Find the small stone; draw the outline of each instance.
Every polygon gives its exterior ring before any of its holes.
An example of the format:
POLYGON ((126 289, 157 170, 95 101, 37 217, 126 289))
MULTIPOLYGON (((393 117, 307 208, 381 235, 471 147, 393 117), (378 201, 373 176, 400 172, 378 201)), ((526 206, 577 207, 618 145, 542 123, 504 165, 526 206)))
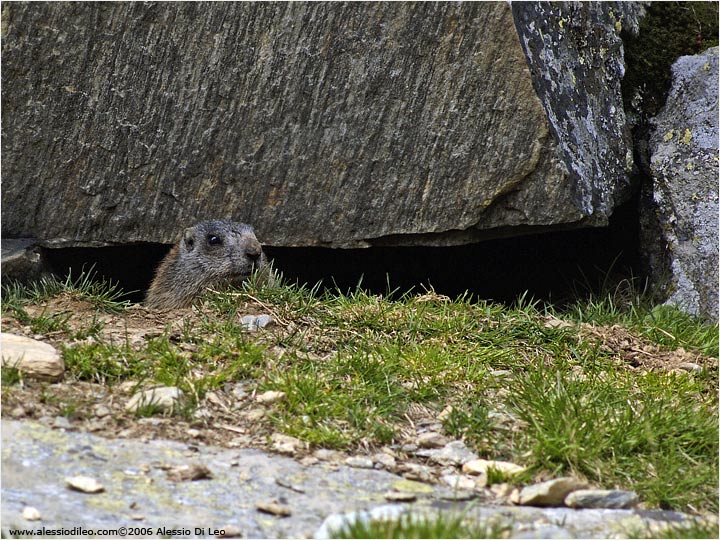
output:
POLYGON ((163 419, 146 417, 138 419, 138 424, 142 424, 147 425, 154 427, 156 427, 166 423, 163 419))
POLYGON ((275 325, 275 319, 271 315, 265 314, 261 314, 256 319, 256 324, 258 328, 262 329, 270 327, 275 325))
POLYGON ((392 487, 394 491, 417 493, 430 493, 433 491, 433 487, 427 484, 419 482, 408 480, 400 480, 393 483, 392 487))
POLYGON ((265 417, 266 411, 262 409, 249 409, 245 414, 246 419, 251 422, 256 422, 265 417))
POLYGON ((219 527, 220 533, 215 535, 218 538, 243 538, 243 531, 238 527, 234 525, 224 525, 226 526, 219 527))
POLYGON ((254 332, 258 330, 270 327, 274 325, 275 321, 273 317, 266 314, 257 316, 253 315, 246 315, 241 318, 241 324, 247 331, 254 332))
POLYGON ((313 456, 306 456, 301 459, 300 459, 299 463, 304 467, 309 467, 316 464, 320 461, 319 459, 313 456))
POLYGON ((67 417, 61 416, 56 416, 53 422, 53 426, 56 428, 63 429, 69 429, 72 427, 71 423, 67 417))
POLYGON ((495 494, 498 498, 506 498, 510 496, 514 488, 510 484, 506 483, 500 483, 498 484, 493 484, 490 488, 491 492, 495 494))
POLYGON ((192 417, 194 420, 203 422, 212 419, 214 416, 212 412, 206 408, 200 407, 193 412, 192 417))
POLYGON ((574 325, 571 323, 557 318, 552 316, 547 316, 543 324, 544 328, 556 328, 560 329, 565 328, 572 328, 574 325))
POLYGON ((438 450, 434 449, 417 451, 416 455, 420 456, 427 457, 432 461, 441 465, 462 465, 467 462, 478 459, 477 455, 466 447, 464 442, 457 440, 446 444, 443 448, 438 450))
MULTIPOLYGON (((527 525, 525 529, 521 526, 518 527, 519 531, 517 533, 513 533, 512 538, 516 540, 535 540, 542 539, 563 540, 565 539, 572 540, 576 538, 575 536, 565 529, 558 525, 536 523, 535 525, 527 525)), ((656 538, 654 535, 650 538, 656 538)))
POLYGON ((77 476, 71 477, 64 478, 68 487, 76 491, 87 493, 99 493, 104 491, 104 486, 98 482, 95 478, 84 476, 77 476))
POLYGON ((349 467, 367 469, 372 469, 374 465, 373 460, 366 457, 360 456, 352 456, 345 459, 345 464, 349 466, 349 467))
POLYGON ((256 509, 262 512, 274 515, 280 517, 286 517, 291 516, 292 512, 290 507, 286 505, 280 504, 275 501, 270 501, 272 502, 258 503, 255 505, 256 509))
POLYGON ((145 520, 145 516, 140 514, 133 514, 129 517, 133 520, 136 521, 143 521, 145 520))
POLYGON ((231 392, 235 400, 241 400, 239 401, 245 400, 248 396, 250 392, 247 383, 237 383, 232 386, 231 392))
POLYGON ((441 477, 442 483, 444 483, 454 490, 470 490, 475 489, 476 486, 475 479, 469 476, 460 475, 454 474, 448 474, 441 477))
POLYGON ((14 418, 21 418, 26 417, 27 413, 26 409, 21 406, 18 406, 13 408, 10 412, 10 416, 14 418))
POLYGON ((240 322, 243 327, 248 331, 254 332, 258 330, 257 321, 257 317, 253 315, 246 315, 241 318, 240 322))
POLYGON ((418 446, 416 444, 412 443, 405 443, 407 444, 403 444, 400 448, 401 451, 407 453, 414 453, 418 450, 418 446))
POLYGON ((586 484, 570 477, 565 477, 551 480, 530 486, 524 487, 520 493, 519 500, 519 504, 523 505, 538 506, 562 506, 567 495, 576 490, 587 488, 586 484))
POLYGON ((213 391, 209 391, 211 392, 206 393, 205 398, 209 403, 223 409, 227 410, 228 408, 225 401, 222 397, 219 392, 213 391))
POLYGON ((490 410, 488 413, 488 419, 499 425, 505 424, 511 426, 514 431, 518 431, 520 429, 525 426, 525 423, 516 417, 509 413, 505 411, 501 411, 490 410))
POLYGON ((61 378, 65 370, 65 366, 59 351, 49 344, 22 336, 6 333, 0 333, 0 349, 2 353, 2 366, 17 369, 27 376, 43 380, 55 381, 61 378))
POLYGON ((434 420, 423 420, 417 422, 418 433, 433 432, 442 433, 443 429, 443 426, 441 422, 434 420))
POLYGON ((374 467, 378 469, 384 469, 389 470, 393 469, 396 465, 396 461, 394 457, 384 453, 378 453, 372 456, 374 463, 374 467))
POLYGON ((389 501, 396 502, 411 502, 417 500, 417 495, 411 492, 389 491, 384 494, 384 498, 389 501))
POLYGON ((636 493, 628 491, 616 490, 586 489, 581 489, 572 492, 566 496, 564 502, 566 506, 573 508, 602 508, 623 509, 630 508, 636 505, 638 501, 638 497, 636 493))
POLYGON ((446 407, 437 415, 437 420, 441 422, 443 422, 450 418, 453 412, 454 412, 454 408, 450 405, 446 407))
POLYGON ((137 386, 139 382, 131 380, 127 380, 115 386, 115 390, 120 393, 125 394, 133 392, 137 386))
POLYGON ((678 367, 682 370, 694 373, 702 373, 703 369, 700 365, 695 363, 689 362, 684 362, 686 363, 681 363, 678 367))
POLYGON ((431 467, 414 463, 408 463, 410 462, 402 464, 402 476, 411 481, 431 482, 434 476, 434 471, 431 467))
POLYGON ((464 501, 474 499, 479 495, 471 491, 465 490, 442 490, 438 495, 439 498, 443 500, 454 501, 464 501))
POLYGON ((286 393, 281 391, 274 391, 270 390, 256 396, 255 400, 259 403, 264 404, 270 404, 282 401, 286 399, 286 393))
POLYGON ((36 521, 41 520, 41 515, 37 508, 30 506, 25 506, 22 512, 22 518, 27 521, 36 521))
POLYGON ((487 474, 489 469, 494 469, 502 473, 507 476, 514 476, 523 472, 527 469, 526 468, 511 462, 479 459, 464 463, 462 469, 463 473, 472 475, 487 474))
POLYGON ((321 449, 316 450, 313 454, 314 457, 322 461, 336 462, 341 461, 345 459, 345 455, 339 451, 321 448, 321 449))
POLYGON ((176 387, 161 387, 163 386, 149 389, 133 395, 127 403, 125 409, 130 412, 136 412, 140 409, 147 406, 152 406, 164 411, 172 411, 178 404, 183 395, 183 391, 176 387))
POLYGON ((430 431, 432 432, 421 433, 417 438, 417 445, 421 448, 441 448, 448 444, 449 441, 448 438, 439 433, 430 431))
POLYGON ((96 417, 101 418, 108 416, 111 414, 111 410, 106 406, 102 404, 96 404, 94 408, 93 409, 93 413, 96 417))
POLYGON ((305 444, 297 438, 278 433, 273 433, 271 437, 272 441, 273 441, 272 448, 279 453, 287 455, 293 455, 305 447, 305 444))
POLYGON ((188 435, 194 438, 200 438, 202 434, 200 430, 193 428, 189 428, 186 432, 188 435))
POLYGON ((518 488, 514 488, 508 497, 509 502, 513 504, 520 504, 520 491, 518 488))
POLYGON ((167 472, 167 476, 169 480, 177 482, 186 481, 193 481, 212 478, 212 473, 207 466, 200 464, 190 464, 188 465, 182 465, 171 467, 167 472))

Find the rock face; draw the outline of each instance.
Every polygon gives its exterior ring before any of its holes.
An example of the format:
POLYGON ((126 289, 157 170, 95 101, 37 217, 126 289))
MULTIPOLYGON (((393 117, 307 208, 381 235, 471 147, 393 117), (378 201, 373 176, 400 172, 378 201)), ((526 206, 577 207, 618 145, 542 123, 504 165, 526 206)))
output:
POLYGON ((620 8, 607 4, 509 4, 497 3, 142 4, 134 3, 100 4, 8 3, 3 6, 3 169, 2 227, 4 237, 36 236, 47 245, 105 245, 143 241, 172 243, 181 228, 203 219, 226 218, 254 224, 260 239, 269 245, 352 247, 373 245, 452 244, 527 231, 527 227, 561 227, 605 224, 615 205, 625 196, 630 159, 618 86, 623 72, 620 8), (532 79, 522 47, 529 55, 532 79))
MULTIPOLYGON (((636 4, 580 2, 514 2, 512 8, 517 29, 531 69, 534 86, 546 112, 557 144, 555 152, 569 172, 570 184, 574 189, 571 199, 580 219, 587 219, 593 223, 605 225, 615 206, 629 196, 629 175, 633 168, 632 142, 626 123, 621 92, 621 81, 625 72, 623 44, 619 34, 623 27, 636 32, 641 10, 636 4)), ((562 199, 553 199, 555 204, 563 204, 562 199)))
MULTIPOLYGON (((78 527, 93 530, 134 526, 152 529, 150 536, 213 537, 212 529, 242 532, 242 538, 337 538, 337 531, 350 522, 395 518, 402 515, 433 518, 441 507, 449 516, 463 515, 463 521, 476 526, 498 526, 511 538, 622 538, 645 531, 654 532, 651 537, 669 537, 667 526, 691 527, 698 517, 667 511, 652 511, 521 507, 486 505, 478 501, 453 503, 443 500, 445 490, 432 485, 410 482, 385 471, 354 468, 339 464, 319 463, 305 466, 292 459, 251 449, 227 449, 200 444, 190 445, 165 440, 105 439, 81 432, 56 430, 31 422, 1 420, 3 483, 0 499, 3 536, 11 537, 10 530, 27 528, 28 504, 36 507, 46 530, 78 527), (100 483, 104 490, 91 494, 69 489, 66 478, 80 472, 91 477, 83 481, 84 487, 96 491, 100 483), (415 495, 413 504, 385 504, 386 493, 415 495), (173 479, 192 470, 211 472, 194 482, 173 479), (174 535, 164 531, 188 530, 174 535)), ((708 527, 717 525, 717 516, 709 516, 708 527)))
POLYGON ((718 48, 714 47, 699 55, 680 57, 672 67, 673 83, 665 105, 654 120, 655 130, 649 141, 652 178, 652 188, 645 193, 642 219, 647 257, 660 293, 667 302, 688 312, 718 322, 718 48))

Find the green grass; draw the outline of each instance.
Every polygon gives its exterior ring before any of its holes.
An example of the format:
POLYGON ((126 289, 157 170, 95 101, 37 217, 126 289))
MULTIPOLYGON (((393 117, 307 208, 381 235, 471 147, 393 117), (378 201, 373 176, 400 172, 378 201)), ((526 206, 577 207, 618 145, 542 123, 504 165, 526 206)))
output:
MULTIPOLYGON (((634 370, 595 338, 589 338, 576 323, 563 328, 548 324, 548 315, 568 321, 621 326, 669 351, 680 347, 717 357, 718 329, 672 308, 650 308, 642 294, 625 291, 577 304, 561 312, 521 298, 511 307, 461 297, 453 300, 430 291, 421 295, 370 295, 360 289, 344 294, 280 282, 274 286, 250 284, 242 289, 206 294, 200 307, 200 321, 185 321, 180 331, 148 339, 143 346, 97 340, 103 325, 90 321, 80 333, 96 336, 96 341, 67 345, 63 353, 70 378, 112 385, 125 381, 179 386, 189 398, 189 408, 199 405, 210 390, 222 391, 238 382, 259 393, 269 390, 283 391, 287 398, 268 406, 262 422, 270 429, 300 438, 314 446, 354 451, 398 443, 403 432, 412 431, 409 417, 415 409, 428 410, 429 420, 451 405, 442 423, 448 436, 462 438, 483 458, 511 460, 530 469, 514 482, 527 484, 535 478, 572 474, 585 478, 597 487, 633 489, 648 506, 686 511, 717 511, 718 463, 717 368, 695 374, 634 370), (273 329, 248 335, 238 322, 248 302, 257 311, 271 313, 279 324, 273 329)), ((108 309, 111 295, 82 282, 45 282, 31 290, 9 290, 10 314, 21 318, 23 306, 63 292, 97 298, 97 309, 108 309)), ((373 530, 373 537, 391 537, 396 532, 373 530)), ((45 322, 44 331, 69 322, 45 322)), ((509 480, 493 474, 491 482, 509 480)), ((433 530, 438 538, 450 533, 433 530)))
POLYGON ((185 350, 181 344, 174 343, 166 334, 149 340, 143 350, 135 350, 125 343, 94 342, 64 347, 63 356, 67 370, 75 379, 111 385, 127 380, 179 387, 191 398, 191 403, 195 404, 204 397, 207 391, 221 387, 225 382, 238 380, 260 375, 263 361, 262 348, 236 337, 235 341, 223 340, 220 346, 217 337, 204 343, 195 353, 185 350), (201 376, 193 375, 193 371, 199 367, 203 367, 201 376))
POLYGON ((332 531, 332 538, 355 539, 389 539, 412 538, 416 539, 435 538, 504 538, 509 526, 469 523, 464 520, 464 516, 455 512, 438 512, 434 515, 418 516, 406 514, 394 519, 384 520, 357 520, 345 526, 338 531, 332 531))
POLYGON ((688 502, 687 494, 701 495, 709 504, 716 495, 718 456, 717 397, 705 384, 685 375, 650 373, 635 373, 610 369, 592 372, 573 371, 569 365, 555 365, 548 369, 529 371, 511 384, 511 406, 528 425, 522 445, 530 450, 534 467, 560 474, 577 474, 602 485, 632 488, 641 493, 644 501, 662 508, 678 508, 688 502))
POLYGON ((35 318, 29 317, 23 307, 29 304, 38 304, 64 293, 89 301, 100 310, 111 313, 120 313, 129 306, 130 302, 122 299, 125 294, 116 283, 105 280, 97 280, 92 268, 88 271, 82 271, 76 279, 70 273, 64 281, 52 275, 44 277, 39 280, 28 285, 22 285, 16 282, 3 283, 1 292, 2 296, 2 314, 9 313, 14 315, 22 322, 28 324, 39 324, 39 330, 35 333, 45 333, 45 327, 53 322, 43 322, 43 315, 35 318))
POLYGON ((11 387, 21 382, 22 380, 22 375, 20 371, 16 368, 3 366, 0 372, 0 376, 2 383, 3 389, 11 387))
POLYGON ((648 293, 633 280, 625 280, 614 287, 603 285, 603 295, 590 297, 569 307, 561 314, 574 321, 604 325, 620 324, 634 331, 660 346, 673 350, 681 347, 698 351, 707 356, 717 357, 720 351, 719 346, 720 339, 717 325, 710 324, 694 316, 687 314, 672 306, 653 306, 648 293))

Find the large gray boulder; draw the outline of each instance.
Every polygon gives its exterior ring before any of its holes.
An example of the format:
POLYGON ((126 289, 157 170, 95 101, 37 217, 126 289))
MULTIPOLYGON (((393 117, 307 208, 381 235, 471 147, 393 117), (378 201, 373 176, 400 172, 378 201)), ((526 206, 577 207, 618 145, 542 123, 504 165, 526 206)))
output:
POLYGON ((621 10, 605 4, 498 3, 7 3, 3 5, 2 135, 3 167, 2 231, 5 237, 35 237, 50 246, 87 246, 146 241, 171 243, 185 226, 206 218, 229 218, 254 224, 260 239, 270 245, 352 247, 374 245, 453 244, 534 230, 605 224, 614 207, 626 196, 631 157, 619 92, 622 73, 621 10), (531 77, 522 47, 530 56, 531 77))
POLYGON ((713 47, 698 55, 680 57, 672 67, 673 83, 665 105, 654 120, 655 130, 649 141, 652 187, 645 193, 642 220, 647 258, 659 292, 669 304, 675 305, 692 314, 699 315, 714 321, 718 319, 718 47, 713 47))

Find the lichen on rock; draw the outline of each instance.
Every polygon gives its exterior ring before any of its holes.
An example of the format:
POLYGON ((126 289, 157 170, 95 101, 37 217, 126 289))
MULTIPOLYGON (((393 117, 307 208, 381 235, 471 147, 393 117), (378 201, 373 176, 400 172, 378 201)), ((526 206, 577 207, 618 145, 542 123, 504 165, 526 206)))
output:
POLYGON ((718 319, 718 49, 714 47, 699 55, 680 57, 672 67, 673 81, 671 90, 665 105, 653 121, 655 130, 649 142, 652 185, 646 190, 641 210, 643 229, 650 269, 657 285, 657 294, 667 302, 695 315, 699 315, 714 321, 718 319))

